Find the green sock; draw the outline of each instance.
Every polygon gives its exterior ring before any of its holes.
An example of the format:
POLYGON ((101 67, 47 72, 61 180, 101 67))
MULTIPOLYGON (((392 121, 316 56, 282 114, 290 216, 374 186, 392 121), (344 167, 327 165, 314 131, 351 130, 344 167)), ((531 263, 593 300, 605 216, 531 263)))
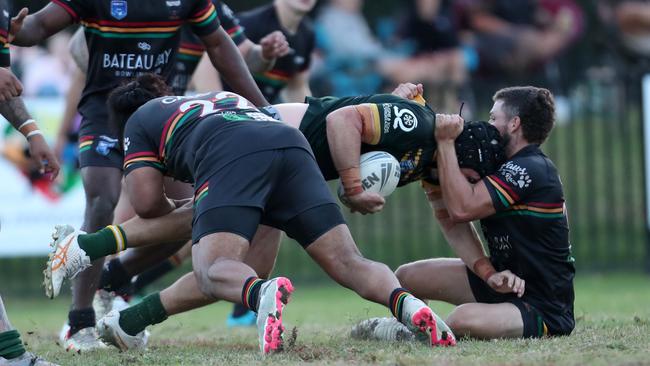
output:
POLYGON ((79 235, 78 238, 79 247, 85 251, 92 261, 96 259, 120 252, 127 248, 127 240, 124 230, 118 225, 110 225, 94 233, 79 235))
POLYGON ((19 357, 25 353, 25 349, 21 340, 19 332, 16 330, 11 330, 4 332, 0 333, 0 357, 7 359, 11 359, 19 357))
POLYGON ((121 328, 128 334, 134 336, 145 329, 149 325, 157 324, 168 318, 167 313, 162 304, 160 298, 159 292, 145 296, 141 302, 124 310, 120 311, 120 316, 119 323, 121 328))

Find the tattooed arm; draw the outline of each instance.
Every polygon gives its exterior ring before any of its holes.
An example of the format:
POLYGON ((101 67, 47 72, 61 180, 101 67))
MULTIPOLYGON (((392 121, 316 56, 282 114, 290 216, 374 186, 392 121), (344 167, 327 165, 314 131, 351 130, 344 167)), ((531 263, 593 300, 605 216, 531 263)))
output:
POLYGON ((22 99, 18 97, 14 97, 4 102, 0 102, 0 113, 11 123, 14 128, 20 132, 28 139, 31 157, 39 163, 41 167, 41 173, 52 173, 52 178, 57 176, 59 169, 59 164, 56 158, 47 144, 41 132, 35 122, 27 111, 22 99))

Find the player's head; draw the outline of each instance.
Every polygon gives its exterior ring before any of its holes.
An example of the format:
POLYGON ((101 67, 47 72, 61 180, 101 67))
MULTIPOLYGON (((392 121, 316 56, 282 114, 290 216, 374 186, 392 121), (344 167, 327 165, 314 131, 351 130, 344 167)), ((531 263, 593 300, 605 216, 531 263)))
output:
POLYGON ((480 178, 494 173, 505 161, 506 157, 504 149, 503 139, 496 127, 487 122, 481 121, 465 122, 463 132, 455 139, 455 147, 459 166, 465 175, 469 178, 476 178, 474 171, 480 178))
POLYGON ((131 115, 141 106, 153 99, 171 94, 171 90, 164 80, 159 75, 148 73, 139 76, 131 81, 114 89, 109 96, 107 101, 110 116, 109 121, 111 128, 121 137, 123 133, 124 126, 131 115))
POLYGON ((500 89, 493 97, 494 105, 490 113, 490 121, 501 133, 508 145, 515 137, 522 138, 528 143, 541 145, 548 137, 554 125, 555 113, 555 107, 552 93, 547 89, 530 86, 519 86, 500 89))
POLYGON ((280 3, 285 6, 293 12, 301 14, 306 14, 310 12, 314 7, 317 1, 318 0, 274 0, 278 3, 280 3))

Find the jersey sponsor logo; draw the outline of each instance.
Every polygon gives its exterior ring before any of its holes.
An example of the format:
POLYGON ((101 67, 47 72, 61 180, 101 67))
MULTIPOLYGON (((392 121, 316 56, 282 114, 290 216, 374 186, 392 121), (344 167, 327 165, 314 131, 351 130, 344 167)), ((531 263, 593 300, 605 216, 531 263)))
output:
POLYGON ((294 57, 294 62, 296 65, 300 65, 304 64, 306 60, 305 59, 303 56, 298 55, 294 57))
POLYGON ((152 70, 167 64, 169 62, 172 49, 167 49, 161 53, 154 55, 147 55, 127 53, 113 54, 104 53, 103 58, 102 67, 105 69, 132 70, 152 70))
POLYGON ((130 138, 125 136, 123 144, 124 152, 126 153, 128 150, 130 146, 130 138))
POLYGON ((149 43, 145 42, 139 42, 138 44, 138 48, 144 51, 148 51, 151 50, 151 45, 149 43))
POLYGON ((279 121, 263 113, 259 112, 246 112, 245 114, 252 119, 258 121, 268 121, 279 122, 279 121))
POLYGON ((127 1, 125 0, 111 0, 110 6, 111 14, 115 19, 120 20, 124 19, 127 15, 128 10, 127 1))
POLYGON ((413 112, 408 109, 404 108, 405 109, 400 109, 396 106, 392 109, 394 109, 395 117, 393 125, 393 129, 397 129, 398 127, 405 132, 409 132, 413 130, 417 127, 418 122, 417 118, 413 112))
POLYGON ((383 115, 384 123, 383 130, 384 134, 386 134, 390 132, 390 122, 392 119, 392 109, 391 111, 392 104, 388 103, 386 103, 382 105, 383 109, 383 115))
POLYGON ((101 155, 106 156, 110 153, 110 150, 116 147, 118 143, 118 140, 104 135, 100 135, 102 136, 99 136, 99 140, 96 147, 96 152, 101 155))
POLYGON ((526 169, 516 164, 511 161, 504 164, 500 169, 501 175, 511 184, 521 189, 529 187, 532 182, 532 180, 526 169))
POLYGON ((177 7, 181 5, 181 1, 179 0, 175 0, 171 1, 169 0, 165 2, 168 7, 177 7))

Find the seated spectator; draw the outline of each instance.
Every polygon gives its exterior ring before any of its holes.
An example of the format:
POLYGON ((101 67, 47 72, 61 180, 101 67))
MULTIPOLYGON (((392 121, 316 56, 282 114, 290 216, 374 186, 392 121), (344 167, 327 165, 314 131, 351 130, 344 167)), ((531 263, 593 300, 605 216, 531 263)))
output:
POLYGON ((554 58, 574 40, 579 32, 580 12, 572 0, 545 1, 541 0, 461 0, 461 7, 465 14, 468 27, 474 34, 474 45, 478 51, 481 69, 488 72, 503 71, 511 73, 523 73, 554 58), (546 11, 551 8, 553 12, 546 11))
POLYGON ((623 1, 601 0, 599 4, 599 12, 604 21, 614 26, 625 48, 636 56, 645 57, 650 56, 650 1, 641 0, 629 1, 623 1))
POLYGON ((458 103, 458 92, 460 88, 467 80, 467 71, 462 50, 460 46, 456 23, 454 17, 452 0, 411 0, 406 13, 401 22, 398 32, 399 38, 412 44, 414 51, 411 58, 403 61, 402 65, 391 79, 400 82, 407 82, 416 81, 424 84, 428 102, 433 106, 443 109, 448 112, 457 111, 458 103))

